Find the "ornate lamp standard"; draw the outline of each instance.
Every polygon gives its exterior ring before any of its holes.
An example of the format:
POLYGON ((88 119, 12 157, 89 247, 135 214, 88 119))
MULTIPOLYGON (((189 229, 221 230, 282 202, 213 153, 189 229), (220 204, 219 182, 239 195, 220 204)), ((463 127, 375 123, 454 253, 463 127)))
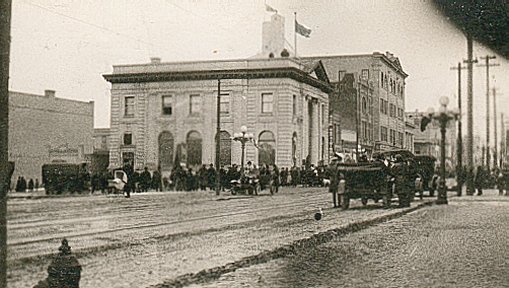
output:
MULTIPOLYGON (((460 117, 459 110, 456 108, 449 110, 446 108, 449 103, 449 98, 444 96, 440 98, 440 103, 441 105, 438 112, 434 112, 433 108, 428 109, 429 119, 438 121, 440 129, 441 135, 441 139, 440 148, 441 152, 440 159, 440 178, 438 190, 437 204, 448 204, 447 195, 447 190, 445 182, 445 176, 446 172, 445 167, 446 152, 445 150, 446 130, 448 122, 452 120, 456 121, 460 117)), ((459 154, 458 157, 462 157, 459 154)))
POLYGON ((243 125, 240 129, 242 131, 239 133, 234 133, 234 137, 232 139, 241 143, 241 173, 244 173, 244 165, 245 143, 253 141, 254 137, 252 133, 247 133, 247 127, 243 125))

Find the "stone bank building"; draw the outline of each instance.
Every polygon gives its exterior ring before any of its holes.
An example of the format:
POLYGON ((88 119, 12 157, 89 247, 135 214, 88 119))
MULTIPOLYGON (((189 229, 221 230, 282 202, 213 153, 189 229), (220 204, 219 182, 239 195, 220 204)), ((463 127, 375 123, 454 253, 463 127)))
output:
POLYGON ((192 167, 215 162, 215 148, 218 83, 220 96, 221 146, 221 165, 240 164, 241 156, 241 143, 232 140, 232 135, 241 131, 241 126, 247 126, 247 132, 253 135, 254 141, 246 144, 245 161, 252 161, 256 164, 276 164, 281 167, 300 165, 307 159, 312 163, 328 162, 328 129, 328 95, 332 90, 326 72, 320 60, 313 61, 305 66, 299 61, 289 58, 277 58, 163 63, 157 58, 152 58, 150 63, 134 65, 119 65, 113 67, 113 73, 103 77, 111 83, 111 121, 109 141, 110 159, 110 168, 120 167, 129 162, 138 170, 146 166, 153 170, 160 166, 162 171, 170 171, 177 162, 192 167))

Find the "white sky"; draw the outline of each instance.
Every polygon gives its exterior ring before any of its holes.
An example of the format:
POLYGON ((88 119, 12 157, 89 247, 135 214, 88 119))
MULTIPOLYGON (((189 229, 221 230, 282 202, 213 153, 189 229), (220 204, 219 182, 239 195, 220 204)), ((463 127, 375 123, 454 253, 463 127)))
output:
MULTIPOLYGON (((130 63, 147 63, 152 56, 161 57, 163 61, 243 58, 253 56, 261 50, 261 23, 270 18, 271 13, 265 12, 264 0, 144 0, 13 0, 10 90, 40 94, 46 89, 55 89, 58 97, 95 101, 95 126, 109 127, 109 84, 100 75, 112 72, 112 65, 130 63)), ((451 98, 452 105, 456 106, 457 72, 448 69, 466 57, 466 41, 464 36, 436 11, 430 0, 311 0, 304 1, 267 0, 267 4, 278 10, 286 19, 287 40, 293 45, 293 11, 297 12, 299 22, 312 29, 311 38, 298 37, 298 51, 299 55, 355 54, 390 51, 399 57, 405 71, 410 75, 407 79, 407 111, 424 110, 432 106, 437 108, 439 97, 445 95, 451 98)), ((474 68, 474 120, 476 133, 485 136, 486 98, 485 67, 474 68)), ((499 57, 492 62, 502 65, 490 69, 492 87, 498 87, 498 112, 505 112, 509 120, 509 61, 499 57)), ((474 42, 474 57, 495 53, 474 42)), ((463 73, 463 106, 466 113, 466 69, 463 73)))

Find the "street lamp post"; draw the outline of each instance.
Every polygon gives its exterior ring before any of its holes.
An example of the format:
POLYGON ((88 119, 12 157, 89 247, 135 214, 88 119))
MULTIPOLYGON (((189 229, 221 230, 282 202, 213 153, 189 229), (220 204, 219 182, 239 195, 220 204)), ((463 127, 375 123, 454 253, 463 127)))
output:
POLYGON ((447 195, 447 191, 445 177, 446 171, 445 169, 446 151, 445 143, 446 139, 446 130, 448 122, 452 120, 456 121, 459 117, 459 113, 458 109, 451 110, 447 110, 447 106, 449 103, 449 99, 446 97, 440 97, 440 103, 441 105, 439 110, 436 114, 431 107, 429 111, 429 118, 439 122, 441 136, 440 151, 441 149, 440 158, 440 178, 438 190, 437 204, 448 204, 447 195))
POLYGON ((254 137, 252 133, 247 133, 247 127, 245 126, 241 126, 241 132, 239 133, 234 133, 234 135, 233 140, 237 141, 241 143, 241 173, 244 173, 244 161, 245 147, 245 143, 248 142, 252 141, 254 137))

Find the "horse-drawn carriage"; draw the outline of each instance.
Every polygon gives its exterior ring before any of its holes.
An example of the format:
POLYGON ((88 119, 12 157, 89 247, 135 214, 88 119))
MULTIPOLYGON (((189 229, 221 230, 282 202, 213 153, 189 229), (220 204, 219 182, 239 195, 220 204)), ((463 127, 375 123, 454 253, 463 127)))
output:
POLYGON ((128 178, 126 172, 120 169, 119 170, 115 170, 113 173, 113 179, 108 179, 108 193, 115 193, 113 194, 123 193, 125 187, 128 181, 128 178))

